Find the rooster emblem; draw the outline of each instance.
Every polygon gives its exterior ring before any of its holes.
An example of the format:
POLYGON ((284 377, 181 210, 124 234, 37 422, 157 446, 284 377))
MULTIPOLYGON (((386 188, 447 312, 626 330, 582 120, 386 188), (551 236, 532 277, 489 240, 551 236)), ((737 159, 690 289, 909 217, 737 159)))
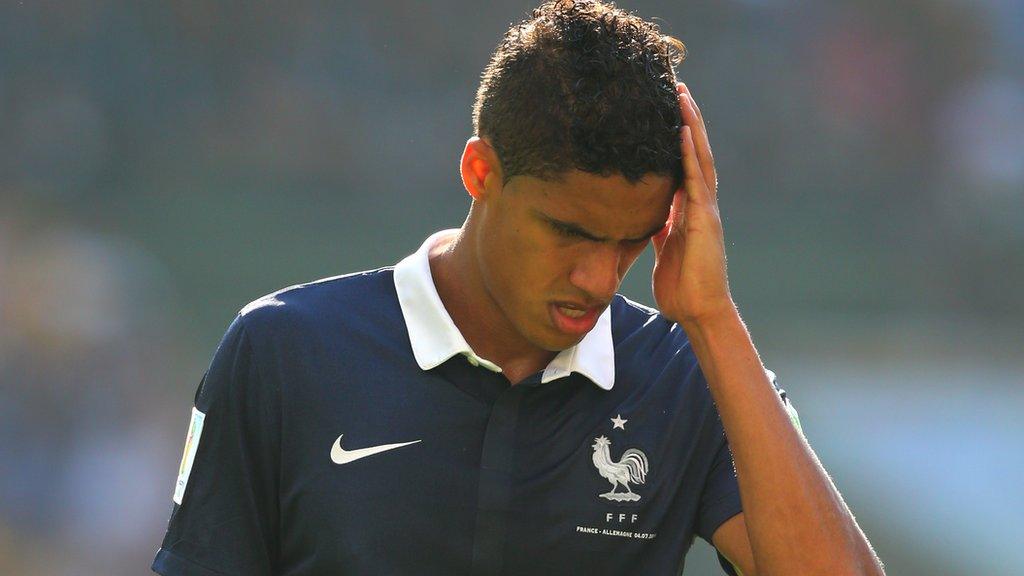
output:
POLYGON ((617 502, 631 502, 640 500, 640 496, 630 489, 630 483, 637 484, 644 484, 649 467, 646 455, 638 449, 628 449, 624 451, 619 462, 612 462, 609 449, 610 441, 605 435, 595 439, 593 461, 600 475, 612 484, 611 491, 598 496, 617 502), (619 486, 625 489, 625 493, 616 491, 619 486))

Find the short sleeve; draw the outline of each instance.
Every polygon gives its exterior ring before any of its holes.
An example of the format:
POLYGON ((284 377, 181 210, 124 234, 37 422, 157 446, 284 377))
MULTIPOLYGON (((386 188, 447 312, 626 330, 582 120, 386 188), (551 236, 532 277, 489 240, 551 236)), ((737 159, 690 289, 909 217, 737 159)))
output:
MULTIPOLYGON (((739 488, 734 469, 732 454, 723 432, 722 439, 711 467, 699 504, 696 534, 710 544, 715 531, 726 521, 742 511, 739 488)), ((732 566, 722 555, 718 554, 719 561, 727 575, 736 576, 732 566)))
POLYGON ((166 576, 269 576, 276 561, 278 520, 279 418, 279 391, 263 381, 241 316, 237 316, 227 329, 197 390, 174 502, 166 534, 152 566, 153 571, 166 576), (190 448, 194 454, 189 463, 190 448))
MULTIPOLYGON (((710 470, 700 502, 696 530, 697 535, 713 546, 712 535, 726 521, 742 511, 742 504, 731 451, 723 430, 720 444, 710 470)), ((798 431, 802 432, 799 416, 789 400, 787 393, 778 386, 776 374, 770 370, 765 371, 772 385, 777 391, 792 422, 798 431)), ((725 573, 731 576, 738 576, 731 563, 718 552, 718 559, 725 573)))

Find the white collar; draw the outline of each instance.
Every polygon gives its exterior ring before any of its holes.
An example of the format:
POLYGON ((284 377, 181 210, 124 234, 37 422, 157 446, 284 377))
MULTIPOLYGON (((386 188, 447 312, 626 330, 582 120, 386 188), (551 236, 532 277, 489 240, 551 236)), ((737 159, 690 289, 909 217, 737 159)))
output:
MULTIPOLYGON (((495 372, 501 372, 501 368, 492 362, 478 356, 469 346, 442 303, 431 275, 428 257, 429 250, 441 239, 459 233, 457 228, 437 232, 428 237, 416 252, 406 257, 394 267, 394 279, 398 298, 406 324, 415 358, 423 370, 432 369, 457 354, 464 354, 471 364, 482 366, 495 372)), ((545 383, 577 372, 587 377, 603 390, 610 390, 614 383, 614 350, 611 329, 611 306, 599 316, 596 326, 577 344, 560 352, 545 368, 540 382, 545 383)))

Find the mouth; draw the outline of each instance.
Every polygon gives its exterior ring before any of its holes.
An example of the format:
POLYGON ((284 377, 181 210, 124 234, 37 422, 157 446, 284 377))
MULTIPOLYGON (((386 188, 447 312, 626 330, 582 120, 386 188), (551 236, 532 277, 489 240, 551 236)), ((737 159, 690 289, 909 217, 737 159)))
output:
POLYGON ((553 323, 559 331, 576 336, 585 334, 593 328, 604 306, 586 307, 572 302, 551 302, 549 306, 549 313, 553 323))

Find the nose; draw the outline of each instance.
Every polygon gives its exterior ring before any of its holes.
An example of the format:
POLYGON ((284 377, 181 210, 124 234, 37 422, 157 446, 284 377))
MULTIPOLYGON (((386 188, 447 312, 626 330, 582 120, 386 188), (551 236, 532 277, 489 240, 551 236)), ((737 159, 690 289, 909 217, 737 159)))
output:
POLYGON ((597 244, 590 247, 577 261, 570 274, 570 282, 577 288, 587 293, 591 299, 604 303, 610 301, 618 288, 622 277, 621 270, 624 259, 622 248, 616 245, 597 244))

